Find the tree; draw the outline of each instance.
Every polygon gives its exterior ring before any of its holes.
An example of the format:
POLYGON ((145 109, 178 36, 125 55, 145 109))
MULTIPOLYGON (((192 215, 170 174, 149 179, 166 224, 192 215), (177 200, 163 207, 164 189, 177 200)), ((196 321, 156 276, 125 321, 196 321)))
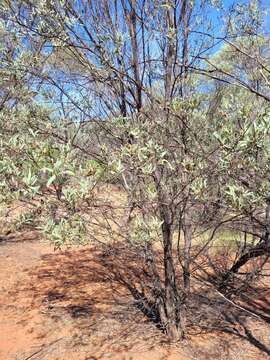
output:
MULTIPOLYGON (((237 117, 229 114, 232 105, 231 88, 237 102, 243 101, 235 89, 240 86, 267 101, 265 92, 254 87, 254 79, 246 76, 245 71, 253 68, 243 62, 241 72, 231 61, 231 55, 223 52, 224 65, 217 66, 214 54, 222 41, 246 58, 246 50, 239 50, 244 30, 239 27, 233 11, 225 21, 224 33, 209 33, 211 16, 215 9, 210 1, 105 1, 8 1, 3 3, 1 13, 4 26, 11 26, 20 41, 20 57, 12 48, 13 56, 9 57, 5 71, 10 75, 9 66, 20 75, 27 89, 27 104, 20 95, 15 109, 6 99, 1 113, 2 131, 9 135, 2 145, 1 173, 3 188, 12 190, 9 194, 27 200, 41 196, 46 222, 43 226, 44 231, 60 247, 64 241, 82 241, 87 235, 101 242, 100 231, 108 231, 112 238, 121 239, 145 259, 146 274, 151 280, 140 300, 152 302, 161 324, 171 340, 177 340, 185 335, 185 313, 186 301, 189 297, 192 259, 191 252, 192 241, 202 231, 217 229, 228 215, 243 214, 253 199, 253 193, 242 188, 234 195, 243 174, 254 173, 254 154, 249 155, 252 144, 264 144, 264 151, 268 151, 268 131, 265 126, 265 112, 256 113, 255 141, 250 119, 253 115, 246 100, 244 108, 239 110, 241 121, 238 129, 237 117), (120 209, 100 199, 99 193, 104 185, 117 179, 127 196, 120 209), (163 265, 160 273, 157 247, 161 243, 163 265), (179 259, 183 273, 183 283, 178 275, 179 259), (205 77, 217 80, 219 85, 207 82, 205 77), (243 171, 236 162, 243 158, 243 171), (183 252, 180 245, 182 233, 184 240, 183 252), (233 85, 229 90, 219 84, 233 85), (5 125, 8 116, 11 120, 9 126, 5 125), (230 41, 232 36, 238 37, 235 42, 230 41), (33 90, 37 93, 36 97, 30 95, 33 90), (20 130, 25 136, 17 137, 20 130)), ((254 206, 259 207, 260 200, 257 193, 254 206)), ((251 8, 249 12, 254 18, 257 13, 251 8)), ((247 41, 248 48, 255 43, 247 41)))

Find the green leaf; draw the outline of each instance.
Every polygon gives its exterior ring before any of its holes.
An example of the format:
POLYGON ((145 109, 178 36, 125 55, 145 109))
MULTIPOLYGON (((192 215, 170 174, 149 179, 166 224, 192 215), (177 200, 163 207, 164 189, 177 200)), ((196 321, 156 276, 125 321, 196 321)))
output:
POLYGON ((53 175, 48 179, 47 183, 47 187, 48 187, 56 180, 56 176, 54 175, 53 175))

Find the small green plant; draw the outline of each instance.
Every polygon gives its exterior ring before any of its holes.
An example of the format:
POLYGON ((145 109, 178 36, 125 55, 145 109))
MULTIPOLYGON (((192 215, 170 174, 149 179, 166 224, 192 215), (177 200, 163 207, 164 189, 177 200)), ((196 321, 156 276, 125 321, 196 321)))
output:
POLYGON ((36 211, 28 211, 28 212, 20 214, 18 218, 14 221, 13 226, 14 230, 16 231, 20 231, 26 229, 32 229, 36 228, 38 224, 37 221, 36 211))
POLYGON ((45 235, 54 245, 54 249, 59 249, 64 246, 79 245, 85 245, 87 242, 86 233, 87 231, 84 220, 77 214, 74 215, 69 217, 62 217, 56 224, 54 219, 50 218, 47 222, 41 229, 45 235))

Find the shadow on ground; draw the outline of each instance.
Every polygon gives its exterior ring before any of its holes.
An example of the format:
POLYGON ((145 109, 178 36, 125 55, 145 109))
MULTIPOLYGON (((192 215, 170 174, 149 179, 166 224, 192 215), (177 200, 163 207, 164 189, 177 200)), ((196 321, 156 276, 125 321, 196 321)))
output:
MULTIPOLYGON (((158 326, 158 317, 150 301, 146 301, 148 289, 151 284, 146 272, 142 271, 143 267, 139 264, 143 261, 136 253, 132 253, 123 246, 107 252, 102 249, 86 248, 74 251, 64 251, 51 254, 43 255, 41 265, 27 271, 32 283, 23 284, 10 295, 16 298, 23 292, 28 296, 32 308, 36 309, 59 328, 69 329, 69 346, 73 349, 77 346, 85 346, 86 352, 91 342, 91 350, 94 355, 88 359, 103 359, 104 355, 112 352, 139 351, 147 351, 160 345, 166 347, 166 338, 158 326)), ((202 359, 206 358, 227 359, 234 359, 242 350, 246 357, 249 350, 253 355, 249 359, 263 359, 270 354, 268 329, 269 317, 269 294, 268 289, 253 289, 253 295, 246 293, 241 300, 241 308, 223 298, 212 289, 201 284, 194 288, 190 301, 190 309, 188 315, 188 327, 189 337, 192 341, 184 344, 183 348, 186 353, 186 359, 202 359), (252 309, 253 314, 249 313, 247 309, 252 309)))

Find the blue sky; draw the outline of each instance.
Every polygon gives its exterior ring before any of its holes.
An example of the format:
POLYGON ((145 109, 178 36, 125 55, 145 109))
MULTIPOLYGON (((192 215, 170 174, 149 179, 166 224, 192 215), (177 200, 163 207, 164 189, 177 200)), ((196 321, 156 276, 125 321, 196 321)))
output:
MULTIPOLYGON (((222 36, 222 31, 223 21, 225 17, 225 14, 229 12, 236 1, 232 0, 222 0, 222 7, 220 10, 214 7, 208 6, 207 10, 205 7, 203 13, 199 7, 199 1, 195 1, 195 5, 196 13, 200 16, 207 19, 212 22, 213 28, 211 30, 211 34, 217 37, 222 36)), ((158 43, 154 40, 150 40, 150 49, 153 58, 159 58, 160 51, 158 45, 158 43)), ((69 95, 75 99, 78 98, 79 90, 74 86, 70 83, 66 85, 66 90, 69 94, 69 95)), ((191 38, 191 45, 194 45, 198 40, 198 46, 201 41, 208 38, 194 33, 191 38)), ((208 55, 213 54, 219 50, 223 43, 217 40, 214 42, 215 46, 208 50, 208 55)), ((88 36, 83 27, 79 25, 75 25, 75 30, 83 39, 88 36)), ((270 0, 263 0, 259 2, 261 7, 265 10, 270 8, 270 0)), ((65 80, 65 73, 60 71, 56 74, 59 80, 57 81, 65 80)), ((207 24, 203 21, 201 26, 195 29, 202 31, 206 31, 207 24)), ((266 17, 265 28, 266 31, 270 31, 269 20, 269 15, 266 17)), ((84 90, 81 95, 79 95, 82 99, 88 96, 90 99, 90 93, 84 90)), ((236 2, 241 5, 245 5, 250 2, 245 0, 236 2)), ((91 23, 88 23, 89 31, 95 35, 91 23)), ((163 75, 162 73, 158 74, 159 70, 155 69, 157 73, 156 81, 159 81, 158 77, 163 75)), ((89 60, 92 61, 92 54, 88 52, 89 60)), ((81 8, 81 0, 75 3, 81 8)), ((64 97, 67 103, 69 100, 64 97)), ((109 1, 109 5, 114 3, 109 1)), ((101 66, 100 64, 96 63, 97 66, 101 66)), ((104 32, 104 28, 100 30, 104 32)), ((112 29, 108 29, 109 33, 112 29)), ((131 60, 127 59, 127 63, 131 60)), ((147 31, 145 36, 148 36, 147 31)), ((93 59, 94 62, 98 60, 93 59)), ((182 46, 181 42, 179 46, 182 46)), ((245 17, 243 14, 243 19, 245 17)), ((141 36, 141 33, 138 34, 141 36)), ((129 48, 127 52, 128 54, 129 48)), ((106 35, 106 28, 105 33, 106 35)))

